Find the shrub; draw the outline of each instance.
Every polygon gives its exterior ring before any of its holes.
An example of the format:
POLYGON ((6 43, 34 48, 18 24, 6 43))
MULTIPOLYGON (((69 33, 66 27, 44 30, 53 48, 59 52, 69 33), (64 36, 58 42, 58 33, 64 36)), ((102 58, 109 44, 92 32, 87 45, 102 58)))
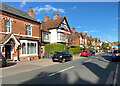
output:
POLYGON ((65 51, 64 47, 65 48, 64 44, 46 44, 45 47, 45 53, 50 53, 54 54, 56 52, 63 51, 61 52, 65 51))
POLYGON ((69 53, 73 55, 73 54, 78 53, 80 52, 80 48, 70 48, 69 51, 69 53))
POLYGON ((87 48, 87 50, 94 50, 94 48, 87 48))

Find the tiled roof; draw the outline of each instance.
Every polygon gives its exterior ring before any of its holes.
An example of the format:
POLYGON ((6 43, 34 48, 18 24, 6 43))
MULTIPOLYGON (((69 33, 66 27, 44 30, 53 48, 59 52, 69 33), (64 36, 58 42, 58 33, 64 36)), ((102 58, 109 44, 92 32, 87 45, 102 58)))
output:
POLYGON ((8 35, 4 36, 2 40, 0 40, 0 44, 3 44, 6 40, 7 42, 8 38, 12 35, 10 34, 6 34, 8 35))
POLYGON ((37 22, 39 22, 30 16, 25 12, 18 9, 12 7, 4 4, 2 3, 0 3, 0 10, 13 14, 19 16, 33 21, 37 22))
POLYGON ((41 26, 44 31, 48 31, 50 29, 58 28, 60 24, 63 20, 64 19, 66 19, 65 16, 61 16, 63 17, 59 17, 56 19, 50 19, 46 21, 42 21, 41 24, 42 22, 42 26, 41 26))

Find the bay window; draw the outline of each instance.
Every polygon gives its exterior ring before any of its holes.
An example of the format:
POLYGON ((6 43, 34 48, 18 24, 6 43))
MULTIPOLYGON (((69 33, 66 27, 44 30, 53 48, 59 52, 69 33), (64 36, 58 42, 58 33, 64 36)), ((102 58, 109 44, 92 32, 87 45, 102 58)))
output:
POLYGON ((21 48, 22 52, 21 55, 25 56, 23 55, 27 56, 32 55, 37 55, 38 53, 37 54, 38 49, 37 51, 38 47, 37 45, 38 45, 37 41, 33 41, 23 40, 22 42, 21 40, 22 47, 21 48))

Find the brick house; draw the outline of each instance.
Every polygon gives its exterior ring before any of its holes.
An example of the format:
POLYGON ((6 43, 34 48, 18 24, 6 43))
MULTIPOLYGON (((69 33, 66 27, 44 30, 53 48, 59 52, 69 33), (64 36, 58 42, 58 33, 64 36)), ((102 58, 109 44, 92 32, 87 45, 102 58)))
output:
POLYGON ((94 38, 95 42, 95 49, 100 49, 100 43, 101 43, 100 39, 96 38, 94 38))
POLYGON ((53 18, 51 19, 50 20, 48 15, 45 15, 44 17, 44 21, 40 21, 41 23, 41 28, 42 32, 41 30, 42 38, 41 36, 42 40, 41 42, 42 56, 43 56, 45 52, 45 44, 65 44, 65 45, 69 44, 69 39, 68 41, 69 37, 69 36, 71 33, 70 27, 67 20, 65 16, 59 17, 59 15, 56 11, 53 15, 53 18))
POLYGON ((80 46, 80 33, 76 32, 75 31, 75 27, 73 27, 72 30, 71 34, 71 38, 72 44, 70 45, 75 46, 80 46))
POLYGON ((28 56, 31 59, 39 59, 40 55, 41 55, 39 51, 40 51, 40 47, 41 39, 40 40, 41 34, 40 27, 41 23, 37 21, 33 18, 33 11, 31 6, 29 9, 28 14, 25 12, 20 10, 4 4, 2 3, 0 3, 2 7, 0 7, 0 17, 0 22, 2 26, 0 28, 0 50, 3 56, 4 56, 8 59, 13 60, 28 60, 28 56))

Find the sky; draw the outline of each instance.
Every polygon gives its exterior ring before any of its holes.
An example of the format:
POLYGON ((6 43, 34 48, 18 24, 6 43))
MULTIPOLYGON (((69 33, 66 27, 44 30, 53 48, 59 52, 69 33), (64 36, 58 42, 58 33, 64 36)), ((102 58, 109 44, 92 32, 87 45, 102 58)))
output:
POLYGON ((87 33, 89 37, 91 34, 93 38, 98 38, 102 41, 103 41, 107 40, 111 42, 118 41, 118 3, 116 2, 27 2, 23 1, 25 2, 3 2, 3 3, 21 10, 24 11, 26 11, 28 14, 29 7, 32 6, 34 12, 33 15, 34 18, 39 21, 43 21, 44 19, 44 15, 48 14, 48 15, 50 19, 54 17, 53 16, 54 12, 58 12, 59 16, 59 17, 64 16, 66 16, 68 22, 71 29, 73 28, 71 27, 75 27, 75 31, 78 32, 80 32, 87 33))

